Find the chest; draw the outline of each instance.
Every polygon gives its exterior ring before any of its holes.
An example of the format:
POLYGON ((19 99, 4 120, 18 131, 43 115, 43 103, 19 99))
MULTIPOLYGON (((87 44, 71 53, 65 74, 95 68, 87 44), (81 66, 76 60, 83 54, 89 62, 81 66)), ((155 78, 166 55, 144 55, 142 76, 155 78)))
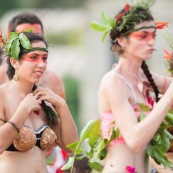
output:
POLYGON ((144 81, 145 82, 140 82, 137 84, 133 86, 131 84, 131 88, 129 88, 129 99, 132 105, 137 103, 141 103, 146 104, 148 103, 148 98, 149 98, 151 94, 150 89, 150 85, 149 83, 144 81))
MULTIPOLYGON (((5 104, 3 105, 5 105, 4 109, 5 115, 5 117, 7 120, 11 118, 14 114, 18 108, 20 104, 23 99, 23 98, 16 95, 12 95, 8 94, 9 95, 5 95, 4 100, 5 104)), ((37 129, 40 125, 45 124, 47 124, 46 116, 44 110, 42 108, 38 111, 29 112, 31 113, 29 114, 28 114, 24 124, 28 126, 34 128, 32 129, 37 129)))

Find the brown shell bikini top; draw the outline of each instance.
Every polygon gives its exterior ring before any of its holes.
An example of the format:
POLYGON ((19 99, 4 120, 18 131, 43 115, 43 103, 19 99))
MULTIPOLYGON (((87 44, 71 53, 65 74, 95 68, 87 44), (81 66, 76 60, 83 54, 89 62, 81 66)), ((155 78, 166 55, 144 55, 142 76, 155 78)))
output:
POLYGON ((56 142, 57 137, 55 133, 49 126, 45 125, 43 125, 37 130, 36 131, 29 127, 25 125, 21 127, 21 129, 16 138, 6 151, 27 151, 34 147, 34 146, 38 146, 40 149, 45 150, 46 150, 55 146, 56 145, 55 140, 56 142))

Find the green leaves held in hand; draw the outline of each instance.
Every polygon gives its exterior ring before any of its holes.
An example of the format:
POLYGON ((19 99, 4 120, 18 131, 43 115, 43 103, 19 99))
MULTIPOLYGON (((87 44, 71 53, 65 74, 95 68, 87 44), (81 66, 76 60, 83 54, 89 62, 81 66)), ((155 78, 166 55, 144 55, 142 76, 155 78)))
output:
POLYGON ((113 29, 116 24, 116 20, 112 20, 112 19, 111 17, 107 18, 106 17, 104 13, 104 10, 101 15, 103 23, 98 22, 96 21, 92 21, 90 22, 90 26, 95 30, 100 32, 104 32, 103 36, 102 37, 102 42, 104 41, 108 33, 113 29))
POLYGON ((161 126, 158 130, 157 133, 150 143, 150 144, 147 150, 147 154, 154 159, 157 164, 161 165, 161 164, 165 167, 171 167, 172 165, 172 164, 167 158, 165 155, 165 153, 169 150, 170 144, 170 139, 172 139, 172 137, 166 129, 167 128, 164 124, 163 122, 161 126), (164 126, 166 127, 163 127, 164 126))
POLYGON ((140 111, 143 112, 150 112, 151 110, 151 109, 148 105, 140 103, 139 102, 140 111))
POLYGON ((169 110, 165 118, 165 120, 168 124, 173 125, 173 111, 171 110, 169 110))
POLYGON ((102 171, 103 167, 103 165, 97 162, 92 162, 94 163, 89 163, 88 165, 95 170, 100 171, 98 172, 102 171))
MULTIPOLYGON (((162 122, 159 128, 154 136, 150 142, 148 147, 147 150, 147 155, 153 158, 157 164, 162 165, 165 167, 169 167, 173 165, 172 164, 167 158, 165 155, 165 153, 169 150, 170 146, 170 139, 173 139, 173 136, 167 131, 168 127, 168 125, 164 122, 162 122)), ((167 122, 169 125, 169 122, 173 123, 173 115, 171 110, 170 110, 167 115, 167 122)), ((140 120, 144 119, 147 116, 143 113, 141 112, 139 119, 140 120)))
MULTIPOLYGON (((113 140, 120 137, 120 133, 118 129, 114 127, 113 126, 110 130, 110 139, 107 140, 107 139, 102 138, 101 133, 100 123, 100 119, 96 119, 88 122, 87 124, 81 132, 80 134, 79 141, 68 145, 67 147, 76 152, 75 153, 73 157, 73 158, 80 159, 82 159, 76 156, 77 155, 83 155, 81 156, 86 157, 89 159, 88 164, 89 167, 94 170, 102 172, 103 166, 101 162, 106 156, 107 152, 106 151, 106 145, 110 143, 113 140)), ((70 159, 67 164, 63 166, 62 170, 66 170, 68 168, 69 170, 69 166, 73 169, 74 160, 70 159)), ((114 124, 115 122, 116 121, 111 122, 114 124)))
MULTIPOLYGON (((106 156, 107 152, 106 150, 106 146, 110 144, 112 140, 113 140, 120 137, 121 136, 120 131, 116 128, 114 127, 115 121, 110 122, 112 125, 109 130, 110 134, 109 139, 104 139, 101 134, 100 119, 97 119, 89 121, 80 134, 79 139, 78 141, 68 145, 67 147, 74 151, 75 151, 73 156, 69 159, 67 164, 65 164, 62 168, 62 170, 66 170, 71 168, 71 172, 73 169, 73 167, 75 159, 81 160, 84 156, 88 158, 88 166, 92 169, 101 172, 103 168, 102 161, 106 156)), ((147 155, 151 157, 155 160, 157 164, 161 164, 166 167, 168 167, 172 166, 171 162, 169 161, 165 155, 165 153, 169 150, 170 146, 170 139, 173 139, 173 137, 167 130, 169 125, 172 124, 173 120, 173 112, 170 110, 167 115, 167 121, 166 123, 163 121, 159 128, 150 142, 147 149, 147 155)), ((142 121, 146 116, 145 112, 147 112, 151 111, 151 109, 148 105, 139 104, 138 111, 141 111, 138 121, 142 121)))
POLYGON ((19 55, 20 51, 20 47, 22 44, 23 48, 27 49, 31 49, 32 48, 30 42, 26 36, 22 33, 19 34, 19 36, 16 32, 12 32, 11 31, 10 36, 5 46, 5 51, 6 55, 10 55, 9 54, 15 59, 18 60, 19 55))
POLYGON ((75 157, 74 159, 74 157, 69 157, 68 161, 69 162, 65 164, 61 169, 62 170, 67 170, 71 168, 74 162, 75 157))
POLYGON ((62 168, 62 170, 66 170, 67 168, 69 169, 70 167, 73 168, 74 161, 75 157, 77 159, 81 159, 75 156, 81 154, 84 158, 85 156, 89 158, 89 162, 88 164, 91 168, 96 170, 99 171, 101 170, 102 166, 98 161, 98 156, 102 150, 102 148, 106 148, 105 147, 104 143, 101 138, 100 123, 100 119, 92 120, 88 122, 84 129, 82 130, 80 134, 79 141, 77 142, 75 142, 67 146, 69 148, 72 150, 75 150, 75 153, 73 157, 71 158, 70 159, 67 164, 65 164, 62 168))

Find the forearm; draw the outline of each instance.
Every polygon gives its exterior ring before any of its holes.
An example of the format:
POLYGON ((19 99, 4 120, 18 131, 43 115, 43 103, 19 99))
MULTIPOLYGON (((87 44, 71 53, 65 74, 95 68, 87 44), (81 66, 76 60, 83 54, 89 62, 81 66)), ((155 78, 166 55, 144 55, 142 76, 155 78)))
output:
POLYGON ((131 128, 130 133, 126 134, 126 140, 134 151, 139 151, 146 146, 153 137, 158 129, 160 125, 164 119, 166 115, 172 104, 172 100, 171 95, 168 91, 162 98, 154 107, 152 111, 143 120, 135 125, 132 124, 129 128, 131 128))
MULTIPOLYGON (((61 130, 62 128, 61 134, 59 134, 60 132, 60 128, 56 125, 55 124, 52 128, 55 130, 59 137, 63 138, 62 139, 63 144, 60 144, 63 148, 67 146, 66 145, 76 141, 78 140, 78 134, 76 126, 69 110, 67 105, 65 101, 64 102, 61 106, 54 107, 55 110, 58 114, 60 122, 61 130)), ((61 139, 59 139, 59 142, 61 142, 61 139)))
POLYGON ((5 120, 5 118, 0 119, 5 123, 0 126, 0 153, 1 153, 8 148, 16 137, 16 136, 19 132, 26 118, 24 115, 26 115, 26 110, 17 109, 17 110, 14 114, 9 120, 5 120))
MULTIPOLYGON (((171 168, 166 168, 162 165, 158 165, 152 158, 150 158, 150 162, 154 169, 159 173, 168 173, 173 172, 173 168, 172 170, 173 166, 172 168, 170 167, 171 168)), ((169 159, 169 158, 168 157, 168 159, 169 159)))
POLYGON ((167 101, 164 97, 162 100, 160 100, 148 116, 136 126, 139 131, 138 132, 139 139, 136 140, 139 140, 139 147, 140 145, 140 144, 144 146, 145 145, 151 140, 157 131, 164 119, 166 115, 172 104, 171 101, 167 101), (143 130, 144 129, 146 130, 143 130))
POLYGON ((26 120, 27 116, 28 116, 29 112, 27 109, 21 108, 20 109, 20 105, 14 114, 10 119, 10 121, 14 122, 16 126, 17 126, 20 130, 26 120))

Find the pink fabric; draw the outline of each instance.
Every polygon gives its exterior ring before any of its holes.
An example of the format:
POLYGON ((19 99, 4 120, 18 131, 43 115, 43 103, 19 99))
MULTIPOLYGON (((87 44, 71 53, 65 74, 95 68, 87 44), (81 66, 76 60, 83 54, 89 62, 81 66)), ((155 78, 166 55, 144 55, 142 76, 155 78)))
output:
MULTIPOLYGON (((111 137, 113 130, 113 128, 117 127, 116 126, 114 118, 112 114, 113 113, 106 113, 102 115, 101 118, 101 122, 102 136, 103 138, 109 140, 111 137)), ((124 141, 123 137, 119 137, 121 138, 118 138, 114 140, 109 144, 112 145, 116 143, 124 143, 124 141)))
MULTIPOLYGON (((116 128, 116 125, 115 120, 112 113, 110 112, 108 112, 101 115, 101 124, 102 136, 103 138, 108 140, 110 139, 114 128, 116 128)), ((121 137, 115 139, 112 141, 111 142, 109 145, 118 144, 124 143, 125 142, 122 136, 119 136, 121 137)), ((135 115, 137 119, 140 115, 140 109, 139 105, 137 105, 133 106, 133 107, 135 111, 135 115)), ((144 113, 146 114, 150 113, 148 112, 149 113, 144 113)))

